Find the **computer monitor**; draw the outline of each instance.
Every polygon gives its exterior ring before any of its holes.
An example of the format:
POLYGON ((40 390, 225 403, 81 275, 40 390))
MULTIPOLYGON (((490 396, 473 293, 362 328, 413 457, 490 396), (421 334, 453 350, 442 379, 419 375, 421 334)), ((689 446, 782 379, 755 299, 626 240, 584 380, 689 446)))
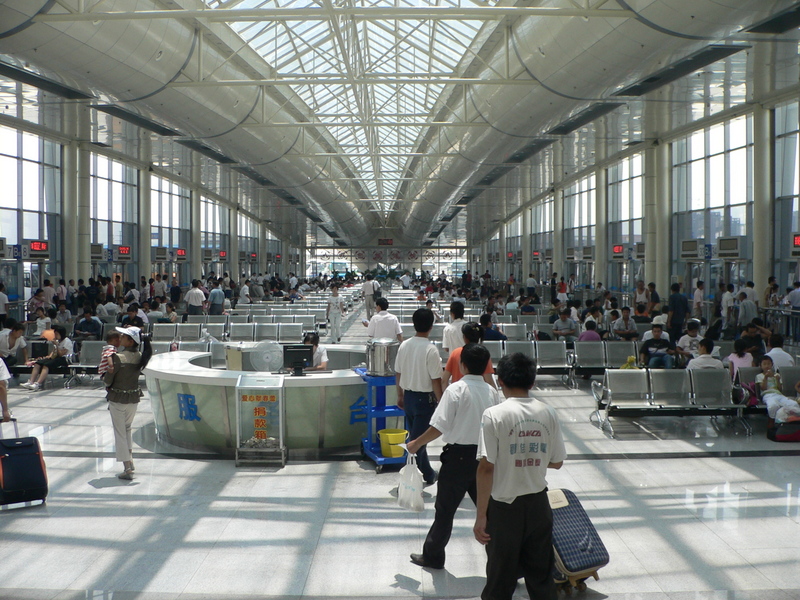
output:
POLYGON ((292 375, 297 376, 301 376, 305 374, 303 370, 305 367, 309 367, 313 365, 313 354, 314 350, 313 346, 304 344, 288 344, 283 347, 283 355, 284 359, 283 363, 284 369, 292 371, 292 375))

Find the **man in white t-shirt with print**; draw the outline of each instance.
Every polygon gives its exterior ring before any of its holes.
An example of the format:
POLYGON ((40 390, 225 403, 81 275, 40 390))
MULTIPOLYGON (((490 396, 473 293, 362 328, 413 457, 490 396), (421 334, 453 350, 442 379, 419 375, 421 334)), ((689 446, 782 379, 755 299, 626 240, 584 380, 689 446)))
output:
POLYGON ((530 598, 538 600, 556 600, 557 593, 553 579, 552 513, 547 495, 546 472, 548 468, 560 469, 567 455, 555 409, 528 395, 535 381, 536 366, 532 359, 520 353, 502 357, 497 366, 498 382, 506 400, 484 412, 477 456, 480 460, 477 475, 478 503, 474 534, 479 542, 487 546, 487 580, 481 598, 496 600, 511 600, 518 578, 523 575, 530 598))

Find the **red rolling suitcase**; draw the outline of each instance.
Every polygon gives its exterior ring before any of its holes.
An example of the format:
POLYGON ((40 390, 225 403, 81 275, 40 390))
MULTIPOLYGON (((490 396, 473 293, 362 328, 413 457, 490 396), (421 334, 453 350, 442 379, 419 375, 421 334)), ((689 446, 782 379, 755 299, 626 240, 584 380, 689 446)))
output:
POLYGON ((565 489, 548 491, 553 517, 553 543, 555 554, 554 577, 559 587, 569 594, 573 586, 582 591, 586 590, 585 580, 590 576, 598 579, 597 571, 609 562, 609 555, 596 530, 580 502, 572 491, 565 489))
POLYGON ((44 502, 48 492, 48 483, 45 465, 38 439, 34 437, 20 438, 16 419, 12 418, 16 438, 0 439, 0 505, 31 502, 40 500, 44 502))

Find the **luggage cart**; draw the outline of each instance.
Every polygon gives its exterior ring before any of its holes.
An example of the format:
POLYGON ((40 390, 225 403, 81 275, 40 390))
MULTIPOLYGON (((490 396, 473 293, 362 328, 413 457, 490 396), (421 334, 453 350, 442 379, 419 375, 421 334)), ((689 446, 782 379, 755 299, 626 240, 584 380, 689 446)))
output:
POLYGON ((396 385, 395 376, 374 376, 366 374, 366 368, 356 368, 355 372, 360 375, 367 385, 366 411, 367 415, 367 430, 366 437, 362 438, 362 446, 361 451, 363 456, 372 460, 376 465, 376 474, 381 474, 384 465, 391 464, 406 464, 406 454, 400 457, 384 457, 381 452, 380 442, 377 435, 378 430, 386 429, 386 417, 405 417, 404 410, 396 405, 386 405, 386 387, 396 385))

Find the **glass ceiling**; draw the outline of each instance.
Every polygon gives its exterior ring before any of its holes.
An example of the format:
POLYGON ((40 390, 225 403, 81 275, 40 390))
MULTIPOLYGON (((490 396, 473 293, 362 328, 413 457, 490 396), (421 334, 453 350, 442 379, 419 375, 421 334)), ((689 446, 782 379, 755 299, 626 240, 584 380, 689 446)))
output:
POLYGON ((455 14, 452 20, 360 20, 336 11, 345 8, 456 8, 468 6, 491 7, 497 0, 319 0, 205 0, 211 8, 264 9, 316 9, 317 16, 298 20, 233 22, 229 25, 276 70, 278 76, 302 81, 290 86, 337 141, 340 155, 349 159, 356 177, 375 203, 372 210, 382 213, 385 220, 391 210, 407 166, 416 150, 425 123, 432 120, 435 105, 446 84, 440 80, 452 76, 481 28, 482 22, 459 19, 455 14), (320 19, 318 9, 328 10, 332 18, 320 19))

